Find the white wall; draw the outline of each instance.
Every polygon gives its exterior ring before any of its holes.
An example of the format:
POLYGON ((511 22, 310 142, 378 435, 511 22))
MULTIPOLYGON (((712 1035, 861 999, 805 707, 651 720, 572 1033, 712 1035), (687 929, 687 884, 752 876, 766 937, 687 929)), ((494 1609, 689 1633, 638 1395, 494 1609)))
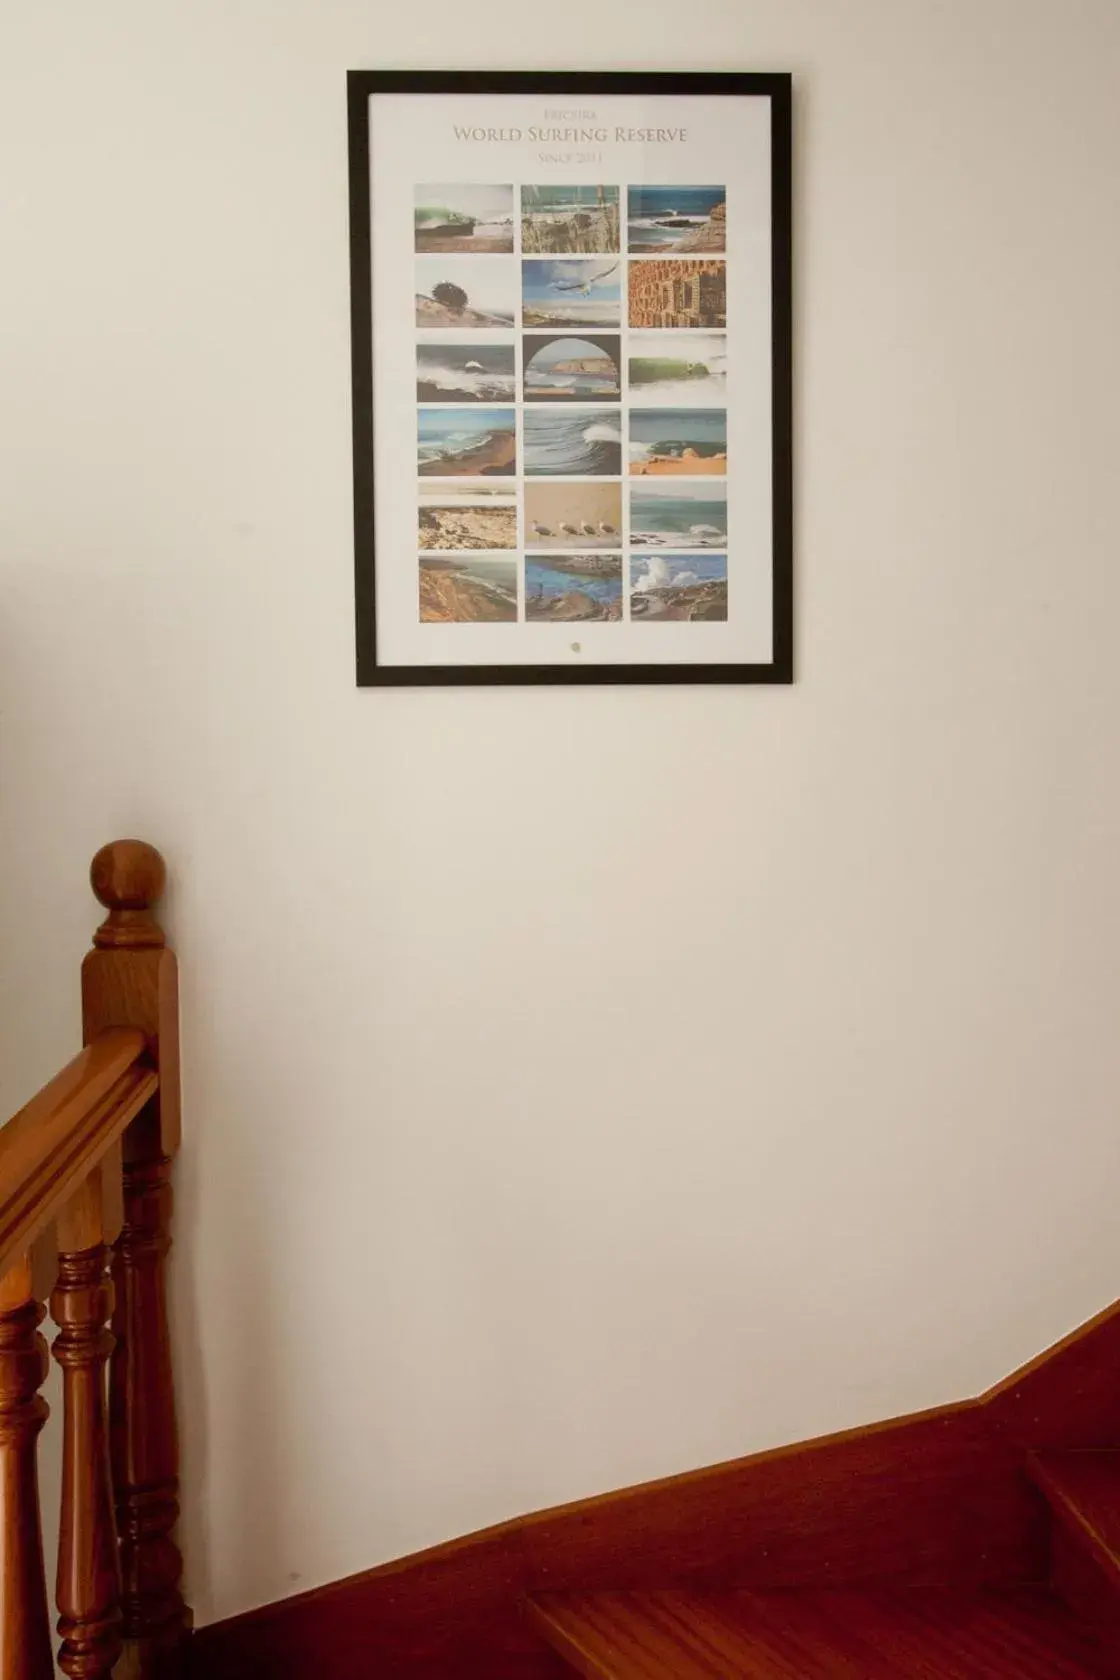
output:
POLYGON ((0 559, 3 1092, 9 1111, 75 1044, 77 962, 92 924, 84 864, 109 835, 136 832, 165 848, 175 878, 167 915, 182 959, 187 1148, 181 1165, 177 1303, 191 1593, 204 1622, 524 1510, 977 1391, 1120 1293, 1116 1134, 1120 800, 1115 773, 1120 583, 1115 529, 1120 11, 1112 0, 689 0, 570 0, 566 7, 359 4, 357 0, 4 0, 0 104, 0 559), (373 66, 782 67, 797 73, 797 687, 358 693, 353 686, 344 69, 373 66))

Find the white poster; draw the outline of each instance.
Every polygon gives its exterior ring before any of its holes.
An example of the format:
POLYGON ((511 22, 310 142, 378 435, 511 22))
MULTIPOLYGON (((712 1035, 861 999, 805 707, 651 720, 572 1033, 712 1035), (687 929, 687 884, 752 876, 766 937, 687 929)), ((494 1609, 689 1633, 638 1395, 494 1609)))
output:
MULTIPOLYGON (((352 74, 351 83, 353 198, 359 680, 788 680, 776 647, 776 526, 788 560, 788 510, 777 507, 789 469, 776 474, 774 391, 788 381, 788 351, 775 331, 774 99, 771 78, 717 78, 722 84, 766 82, 766 92, 506 92, 533 77, 495 77, 503 91, 473 91, 470 78, 352 74), (438 82, 440 92, 398 85, 438 82)), ((620 76, 593 80, 628 87, 673 79, 620 76)))

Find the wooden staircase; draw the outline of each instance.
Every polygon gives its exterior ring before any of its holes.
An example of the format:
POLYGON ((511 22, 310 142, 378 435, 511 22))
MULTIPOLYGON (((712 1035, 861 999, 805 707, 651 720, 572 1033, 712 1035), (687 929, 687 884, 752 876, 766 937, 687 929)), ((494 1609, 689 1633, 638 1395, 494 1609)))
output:
POLYGON ((1025 1455, 1024 1470, 1048 1504, 1051 1535, 1049 1582, 1015 1587, 899 1587, 881 1590, 746 1592, 631 1591, 538 1595, 527 1606, 531 1624, 575 1672, 593 1680, 904 1680, 1012 1680, 1075 1680, 1120 1676, 1120 1450, 1079 1450, 1025 1455))
POLYGON ((576 1673, 599 1680, 724 1680, 732 1675, 761 1680, 899 1680, 899 1676, 963 1680, 1015 1675, 1020 1680, 1080 1680, 1104 1674, 1094 1641, 1046 1591, 993 1592, 907 1589, 890 1592, 806 1592, 761 1596, 743 1592, 721 1594, 657 1593, 593 1594, 535 1601, 530 1612, 537 1627, 576 1673))
POLYGON ((1120 1345, 1120 1301, 987 1393, 939 1409, 785 1447, 523 1517, 192 1632, 179 1586, 177 1441, 164 1280, 171 1208, 170 1164, 179 1142, 176 962, 151 911, 163 885, 163 862, 150 847, 124 840, 94 858, 91 882, 107 914, 81 969, 85 1049, 0 1131, 0 1680, 49 1680, 53 1673, 36 1464, 47 1348, 37 1329, 49 1304, 63 1379, 57 1663, 77 1680, 346 1680, 365 1673, 389 1680, 736 1680, 1120 1680, 1120 1447, 1120 1345))

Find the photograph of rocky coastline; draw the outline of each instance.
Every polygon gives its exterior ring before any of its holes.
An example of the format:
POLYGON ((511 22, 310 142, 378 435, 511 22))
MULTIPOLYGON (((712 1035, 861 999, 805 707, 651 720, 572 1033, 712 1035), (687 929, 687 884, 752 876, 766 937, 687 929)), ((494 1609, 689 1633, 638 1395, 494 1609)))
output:
POLYGON ((631 577, 630 613, 632 622, 664 621, 715 622, 726 621, 728 615, 727 554, 666 554, 630 557, 631 577))
POLYGON ((516 322, 518 304, 516 264, 502 257, 418 256, 415 266, 415 325, 422 328, 509 328, 516 322))
POLYGON ((622 615, 622 555, 555 554, 527 560, 525 575, 525 609, 528 622, 619 621, 622 615))
POLYGON ((620 251, 620 225, 619 190, 617 186, 522 186, 521 192, 522 250, 526 253, 599 253, 620 251))
POLYGON ((540 482, 526 483, 524 493, 525 547, 538 550, 597 550, 619 548, 621 541, 621 486, 619 482, 586 481, 554 483, 540 482))
POLYGON ((418 515, 418 544, 422 551, 493 551, 517 548, 517 503, 510 498, 501 502, 479 495, 466 497, 444 497, 428 502, 422 495, 418 515))
POLYGON ((523 340, 523 392, 525 401, 607 401, 620 398, 621 390, 620 363, 620 339, 617 335, 562 336, 526 336, 523 340))
POLYGON ((422 556, 419 562, 419 618, 422 623, 484 623, 517 622, 517 561, 511 558, 491 558, 422 556))
POLYGON ((631 409, 629 418, 629 471, 633 476, 680 476, 725 475, 727 470, 727 415, 725 409, 631 409))
POLYGON ((437 339, 433 342, 422 342, 417 345, 417 400, 423 402, 512 402, 516 397, 515 348, 514 344, 445 343, 437 339))
POLYGON ((516 469, 516 414, 513 408, 422 408, 417 411, 417 440, 418 472, 422 477, 433 476, 446 477, 512 475, 516 469))
POLYGON ((512 185, 437 184, 416 186, 415 191, 415 249, 419 252, 466 252, 512 253, 514 228, 514 190, 512 185))
POLYGON ((722 328, 726 326, 726 265, 723 261, 681 257, 662 260, 650 258, 632 261, 629 266, 629 326, 636 328, 722 328))
POLYGON ((641 186, 629 187, 628 204, 628 248, 630 253, 646 255, 668 251, 691 252, 723 252, 726 248, 726 188, 722 186, 641 186))

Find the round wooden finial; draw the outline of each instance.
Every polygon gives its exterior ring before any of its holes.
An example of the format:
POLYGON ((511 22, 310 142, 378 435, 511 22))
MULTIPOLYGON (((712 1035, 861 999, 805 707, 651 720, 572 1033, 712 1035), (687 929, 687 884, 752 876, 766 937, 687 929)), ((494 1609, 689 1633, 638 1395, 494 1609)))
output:
POLYGON ((141 947, 163 945, 165 936, 151 914, 151 907, 162 895, 166 877, 164 861, 156 848, 137 840, 125 839, 112 842, 98 851, 91 864, 90 879, 95 896, 110 913, 94 936, 94 945, 102 947, 141 947))

